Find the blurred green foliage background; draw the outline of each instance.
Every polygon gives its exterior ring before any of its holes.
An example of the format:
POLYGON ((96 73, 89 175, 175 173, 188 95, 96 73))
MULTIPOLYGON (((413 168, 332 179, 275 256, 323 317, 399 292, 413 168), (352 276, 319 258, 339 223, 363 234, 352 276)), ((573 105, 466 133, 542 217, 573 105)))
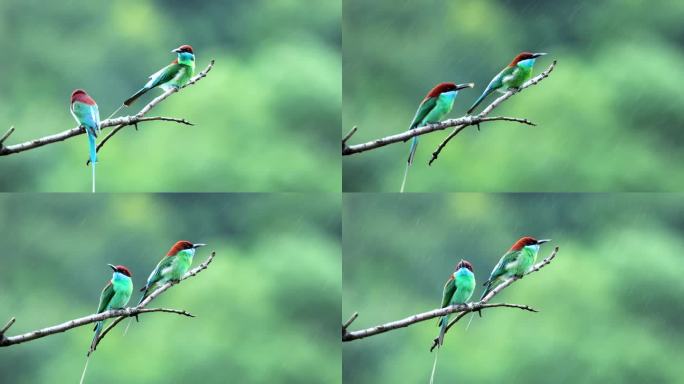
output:
MULTIPOLYGON (((341 377, 339 327, 341 287, 340 222, 340 200, 338 195, 258 194, 228 195, 81 195, 0 195, 0 229, 3 251, 0 257, 0 323, 15 315, 17 321, 8 336, 56 324, 95 312, 101 290, 112 274, 106 263, 124 264, 132 269, 135 288, 141 288, 149 273, 176 240, 182 239, 209 244, 195 255, 194 267, 205 260, 212 249, 217 255, 208 269, 162 294, 151 306, 185 309, 198 317, 191 319, 171 314, 142 314, 139 325, 134 323, 124 338, 122 326, 113 329, 91 358, 85 383, 186 383, 200 380, 204 383, 336 383, 341 377)), ((0 349, 1 383, 78 383, 92 335, 92 326, 83 326, 72 331, 0 349)), ((139 299, 137 289, 131 301, 139 299)))
MULTIPOLYGON (((71 90, 83 87, 97 100, 103 119, 146 82, 147 77, 176 58, 170 51, 183 43, 194 45, 198 72, 214 57, 216 66, 205 79, 166 100, 149 114, 188 118, 196 127, 157 122, 140 124, 138 133, 129 126, 103 148, 98 167, 98 191, 148 192, 173 191, 340 191, 339 131, 341 100, 341 1, 331 0, 309 2, 286 0, 224 1, 203 2, 146 0, 78 1, 0 0, 0 49, 3 53, 3 68, 0 78, 0 118, 2 134, 12 125, 18 129, 5 144, 13 144, 66 130, 76 126, 68 110, 71 90)), ((0 159, 0 191, 88 191, 90 170, 85 166, 87 143, 84 136, 0 159)), ((155 89, 122 113, 134 114, 161 91, 155 89)))
MULTIPOLYGON (((539 259, 548 256, 555 245, 561 248, 553 263, 507 288, 493 301, 527 304, 541 311, 536 314, 509 308, 484 310, 482 320, 476 317, 467 332, 463 332, 468 318, 451 329, 440 352, 435 383, 681 383, 681 363, 684 359, 681 315, 684 311, 684 287, 681 283, 684 221, 684 194, 507 194, 420 194, 411 196, 354 194, 345 196, 343 208, 343 322, 356 310, 360 314, 349 330, 366 328, 439 307, 443 285, 461 258, 473 261, 478 286, 474 298, 480 298, 483 283, 502 254, 522 235, 554 239, 542 248, 539 259)), ((427 383, 434 358, 428 349, 438 332, 436 319, 391 332, 343 344, 343 381, 350 383, 427 383)))
MULTIPOLYGON (((493 115, 524 117, 538 124, 537 128, 503 121, 483 124, 481 133, 470 127, 454 139, 431 167, 426 166, 432 152, 450 131, 422 135, 415 163, 408 180, 407 191, 680 191, 684 186, 683 156, 681 148, 684 143, 684 97, 680 89, 684 78, 684 56, 681 49, 684 39, 684 2, 667 0, 647 1, 608 0, 604 1, 476 0, 375 1, 345 0, 343 6, 343 134, 358 124, 359 130, 349 143, 354 144, 406 131, 423 96, 440 81, 476 82, 475 89, 461 91, 450 117, 462 116, 494 76, 522 50, 550 53, 536 62, 535 73, 541 72, 556 58, 559 65, 548 79, 505 102, 493 115)), ((399 191, 409 144, 397 144, 343 158, 343 186, 345 191, 399 191)))

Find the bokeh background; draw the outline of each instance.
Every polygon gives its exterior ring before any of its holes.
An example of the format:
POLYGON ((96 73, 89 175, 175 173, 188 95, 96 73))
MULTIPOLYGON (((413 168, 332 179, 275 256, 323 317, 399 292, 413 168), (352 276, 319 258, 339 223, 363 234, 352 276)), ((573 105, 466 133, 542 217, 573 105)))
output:
MULTIPOLYGON (((203 262, 213 249, 217 255, 208 269, 164 293, 151 305, 185 309, 198 317, 191 319, 171 314, 141 315, 139 324, 133 323, 124 338, 123 327, 116 327, 104 340, 91 358, 85 383, 186 383, 200 380, 204 383, 333 383, 341 381, 339 327, 341 287, 340 220, 340 196, 322 194, 318 196, 245 194, 239 195, 91 195, 74 194, 66 195, 0 195, 0 229, 3 251, 0 255, 0 323, 15 315, 17 321, 7 334, 14 335, 90 314, 96 310, 101 290, 112 274, 106 263, 124 264, 132 270, 135 287, 141 287, 151 270, 177 239, 208 243, 196 255, 193 266, 203 262)), ((0 349, 0 370, 2 383, 33 383, 78 382, 92 335, 92 326, 84 326, 71 331, 0 349)), ((137 289, 131 301, 139 299, 137 289)))
MULTIPOLYGON (((493 301, 527 304, 541 311, 536 314, 508 308, 484 310, 482 320, 476 317, 467 332, 463 332, 468 319, 450 330, 440 351, 435 383, 602 383, 681 383, 684 335, 681 325, 684 290, 680 277, 684 266, 684 241, 680 235, 684 229, 684 194, 510 194, 464 194, 392 196, 354 194, 345 196, 343 212, 343 299, 342 322, 358 310, 359 316, 349 330, 366 328, 439 307, 444 283, 462 257, 473 262, 478 286, 474 296, 480 298, 482 284, 501 255, 523 234, 554 240, 541 248, 540 258, 548 256, 555 245, 561 248, 553 263, 507 288, 493 301)), ((436 319, 372 337, 343 344, 343 375, 345 383, 419 383, 428 381, 434 357, 428 350, 438 331, 436 319)))
MULTIPOLYGON (((129 126, 103 148, 98 166, 98 192, 222 191, 340 191, 339 133, 341 100, 341 0, 326 0, 310 2, 278 0, 188 2, 152 0, 80 1, 0 0, 0 49, 3 53, 3 70, 0 76, 0 130, 4 133, 12 124, 17 130, 5 144, 9 145, 70 129, 76 125, 68 109, 71 90, 84 87, 98 103, 103 119, 146 82, 147 77, 176 58, 170 51, 185 42, 195 48, 198 71, 204 69, 212 57, 217 63, 207 78, 164 101, 149 114, 185 118, 197 125, 193 127, 161 122, 141 123, 137 132, 129 126)), ((22 153, 0 158, 0 191, 55 191, 88 192, 90 171, 85 165, 87 144, 85 136, 22 153)), ((161 91, 157 89, 150 92, 122 113, 134 114, 161 91)))
MULTIPOLYGON (((555 59, 559 62, 551 77, 507 101, 493 115, 524 117, 536 123, 537 127, 501 122, 483 124, 481 133, 470 127, 453 139, 431 167, 426 166, 432 152, 450 131, 422 135, 415 163, 408 180, 406 191, 486 191, 490 192, 535 191, 680 191, 684 186, 684 159, 681 148, 684 143, 684 97, 680 88, 683 81, 684 2, 667 0, 646 1, 592 0, 549 1, 531 0, 471 0, 379 1, 345 0, 343 7, 343 89, 344 101, 342 134, 357 124, 359 128, 350 145, 406 131, 423 96, 440 81, 476 82, 475 89, 460 92, 450 117, 462 116, 492 78, 522 50, 550 53, 537 62, 534 73, 539 73, 555 59)), ((409 143, 392 145, 364 153, 343 157, 343 188, 348 191, 399 191, 409 143)))

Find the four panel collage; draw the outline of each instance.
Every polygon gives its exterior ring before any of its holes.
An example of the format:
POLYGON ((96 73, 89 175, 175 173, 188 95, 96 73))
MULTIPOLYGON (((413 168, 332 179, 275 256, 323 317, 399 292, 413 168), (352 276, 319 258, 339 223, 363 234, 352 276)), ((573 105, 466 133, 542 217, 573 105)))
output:
POLYGON ((397 0, 234 0, 194 2, 150 0, 72 1, 0 0, 0 48, 5 58, 0 87, 0 383, 349 383, 682 383, 684 290, 684 107, 680 84, 684 79, 684 3, 671 1, 397 0))

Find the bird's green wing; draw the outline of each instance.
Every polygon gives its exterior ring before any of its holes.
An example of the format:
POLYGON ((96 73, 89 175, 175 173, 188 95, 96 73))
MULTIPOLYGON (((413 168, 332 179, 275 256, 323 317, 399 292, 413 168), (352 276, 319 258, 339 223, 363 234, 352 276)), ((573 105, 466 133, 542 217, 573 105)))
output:
POLYGON ((443 296, 442 301, 441 308, 447 307, 449 304, 451 300, 457 289, 453 275, 452 274, 445 284, 443 291, 443 296))
POLYGON ((435 107, 437 101, 437 97, 432 97, 424 100, 420 105, 417 111, 409 128, 409 130, 418 127, 422 122, 430 111, 435 107))
POLYGON ((149 77, 150 79, 145 87, 148 88, 153 88, 165 83, 173 79, 178 73, 181 69, 182 65, 175 62, 163 68, 149 77))
POLYGON ((496 89, 501 88, 503 85, 503 81, 507 76, 511 76, 515 70, 517 68, 513 67, 508 67, 508 66, 502 70, 498 75, 494 77, 488 86, 487 89, 492 91, 496 89))
POLYGON ((114 295, 114 290, 111 281, 102 289, 100 300, 98 307, 97 313, 100 313, 104 311, 114 295))
POLYGON ((519 251, 509 251, 501 257, 498 263, 494 268, 491 273, 488 281, 483 284, 486 285, 501 276, 506 272, 506 265, 511 262, 515 260, 519 255, 519 251))
POLYGON ((147 290, 148 289, 162 278, 162 271, 166 268, 170 266, 173 261, 173 257, 165 256, 157 265, 148 278, 146 286, 147 290))

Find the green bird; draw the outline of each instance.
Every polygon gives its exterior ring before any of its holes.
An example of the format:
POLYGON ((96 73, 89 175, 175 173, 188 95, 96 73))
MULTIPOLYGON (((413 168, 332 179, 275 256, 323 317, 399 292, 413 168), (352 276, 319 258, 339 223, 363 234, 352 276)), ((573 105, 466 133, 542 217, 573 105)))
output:
POLYGON ((481 300, 493 289, 508 278, 515 276, 521 279, 528 270, 533 266, 536 261, 541 244, 551 241, 549 239, 537 240, 532 237, 527 236, 519 239, 513 245, 500 259, 492 271, 488 280, 483 284, 486 288, 480 299, 481 300))
MULTIPOLYGON (((125 307, 128 303, 131 297, 133 289, 133 285, 131 277, 132 275, 129 269, 122 265, 117 265, 107 264, 113 271, 113 275, 110 281, 104 288, 101 293, 97 312, 98 314, 113 309, 120 309, 125 307)), ((83 383, 90 355, 94 351, 97 339, 101 332, 105 322, 105 320, 96 323, 94 330, 95 333, 88 352, 85 366, 82 373, 80 383, 83 383)))
MULTIPOLYGON (((461 89, 471 88, 475 85, 472 83, 456 85, 458 84, 447 82, 443 82, 432 88, 421 102, 408 129, 412 130, 425 125, 439 122, 452 110, 456 96, 461 89)), ((418 136, 414 136, 411 143, 410 150, 400 191, 403 193, 409 168, 413 163, 418 143, 418 136)))
MULTIPOLYGON (((461 260, 458 264, 455 272, 450 275, 444 287, 441 308, 459 304, 464 304, 470 299, 474 291, 476 284, 472 264, 465 260, 461 260)), ((440 318, 438 325, 440 328, 438 339, 438 345, 442 346, 444 337, 451 313, 440 318)))
POLYGON ((537 58, 547 53, 538 53, 522 52, 515 57, 511 63, 492 79, 482 94, 467 112, 469 114, 490 94, 496 90, 505 91, 501 88, 510 89, 516 89, 522 86, 525 82, 531 78, 533 67, 537 58))
POLYGON ((171 63, 157 72, 149 76, 149 81, 138 91, 123 103, 126 106, 130 106, 134 101, 152 88, 159 87, 166 91, 172 88, 178 89, 187 83, 193 76, 195 69, 195 58, 193 48, 189 45, 182 45, 170 52, 177 53, 177 58, 171 63))
POLYGON ((148 278, 146 284, 140 291, 144 293, 137 305, 141 303, 152 289, 162 285, 170 281, 179 281, 190 268, 196 249, 206 245, 201 243, 194 244, 188 241, 177 241, 171 248, 167 254, 157 265, 148 278))
MULTIPOLYGON (((133 284, 131 278, 132 274, 125 266, 121 265, 115 266, 109 263, 108 265, 113 271, 113 275, 111 280, 102 290, 98 307, 97 313, 101 313, 113 309, 120 309, 125 307, 128 303, 131 297, 133 289, 133 284)), ((98 321, 94 329, 95 333, 91 346, 91 352, 95 344, 96 340, 100 333, 104 325, 104 321, 98 321)))
MULTIPOLYGON (((456 271, 450 275, 444 287, 441 308, 443 308, 454 305, 466 303, 472 296, 476 283, 472 265, 471 263, 465 260, 461 260, 456 267, 456 271)), ((451 314, 439 318, 438 325, 440 329, 437 346, 441 347, 451 314)), ((432 384, 436 368, 438 354, 438 350, 435 354, 430 380, 430 384, 432 384)))

